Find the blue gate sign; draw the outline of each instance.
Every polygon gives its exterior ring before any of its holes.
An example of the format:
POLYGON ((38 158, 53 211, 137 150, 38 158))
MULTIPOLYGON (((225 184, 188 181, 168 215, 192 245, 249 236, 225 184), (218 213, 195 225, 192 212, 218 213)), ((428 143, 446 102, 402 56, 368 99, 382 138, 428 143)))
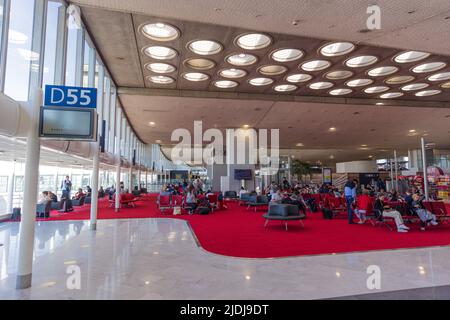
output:
POLYGON ((96 108, 97 102, 97 88, 88 88, 68 86, 46 85, 45 90, 45 94, 44 105, 49 106, 73 107, 96 108))

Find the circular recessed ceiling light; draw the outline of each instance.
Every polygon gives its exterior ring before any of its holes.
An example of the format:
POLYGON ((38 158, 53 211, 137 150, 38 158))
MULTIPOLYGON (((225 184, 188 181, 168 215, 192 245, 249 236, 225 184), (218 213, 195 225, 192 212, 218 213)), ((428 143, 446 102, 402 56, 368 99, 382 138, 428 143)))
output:
POLYGON ((227 57, 226 60, 229 63, 233 65, 240 66, 244 66, 251 65, 257 62, 257 57, 253 55, 244 53, 239 53, 241 54, 234 54, 227 57))
POLYGON ((284 84, 282 85, 278 85, 274 87, 274 90, 280 92, 288 92, 293 91, 298 89, 299 88, 295 85, 289 84, 284 84))
POLYGON ((354 68, 359 67, 365 67, 373 64, 377 62, 378 60, 379 59, 375 56, 369 55, 365 55, 361 56, 358 56, 351 58, 345 62, 348 67, 354 68))
POLYGON ((354 79, 356 80, 351 80, 346 83, 347 86, 352 87, 360 87, 372 84, 375 81, 371 79, 354 79))
POLYGON ((184 78, 189 81, 196 81, 194 82, 204 81, 208 79, 209 77, 208 75, 203 73, 194 72, 192 73, 187 73, 183 74, 183 78, 184 78))
POLYGON ((399 92, 389 92, 391 93, 387 93, 380 95, 380 98, 385 99, 390 99, 399 97, 404 95, 403 93, 399 92))
POLYGON ((346 42, 335 42, 337 43, 332 43, 328 44, 323 47, 322 47, 320 51, 322 55, 327 56, 338 56, 347 54, 351 52, 355 49, 355 47, 352 43, 346 42))
POLYGON ((170 41, 174 40, 179 37, 180 33, 178 29, 171 25, 163 23, 150 23, 152 24, 147 24, 142 27, 142 33, 147 37, 153 40, 158 41, 170 41))
POLYGON ((270 78, 267 78, 262 77, 258 78, 254 78, 250 80, 249 81, 250 84, 256 86, 263 86, 268 85, 274 82, 275 81, 270 78))
POLYGON ((287 68, 283 66, 279 65, 269 65, 261 67, 258 70, 261 74, 269 76, 278 75, 283 73, 287 71, 287 68))
POLYGON ((445 89, 450 89, 450 82, 447 82, 443 84, 440 86, 445 89))
POLYGON ((417 96, 422 97, 436 95, 441 93, 441 90, 423 90, 425 91, 420 91, 415 94, 417 96))
POLYGON ((193 69, 200 70, 207 70, 212 68, 215 66, 215 62, 211 60, 202 58, 194 58, 184 61, 185 65, 193 69))
POLYGON ((308 81, 312 79, 312 76, 308 74, 293 74, 286 77, 286 81, 293 83, 307 82, 308 81))
POLYGON ((415 77, 407 75, 403 76, 395 76, 390 78, 385 81, 386 83, 391 85, 402 84, 412 81, 416 78, 415 77))
POLYGON ((329 67, 331 64, 329 61, 325 60, 314 60, 302 64, 301 67, 303 70, 308 71, 316 71, 323 70, 329 67))
POLYGON ((330 91, 329 94, 332 95, 336 95, 334 96, 340 95, 344 95, 349 94, 353 91, 352 90, 347 88, 342 88, 344 89, 335 89, 330 91))
POLYGON ((209 40, 197 40, 190 42, 188 45, 188 49, 193 52, 200 55, 211 55, 219 53, 223 48, 221 44, 215 41, 209 40))
POLYGON ((317 82, 309 85, 309 88, 316 90, 326 89, 331 88, 334 84, 330 82, 317 82))
POLYGON ((442 62, 432 62, 430 63, 426 63, 415 66, 412 70, 413 72, 418 73, 424 73, 436 71, 441 69, 445 67, 446 65, 446 63, 442 62))
POLYGON ((326 78, 332 80, 336 80, 345 79, 351 77, 353 74, 353 72, 346 70, 336 70, 338 71, 334 71, 328 72, 325 76, 326 78))
POLYGON ((368 75, 373 77, 384 76, 392 74, 398 71, 399 69, 398 67, 392 66, 381 66, 383 67, 378 67, 370 70, 368 73, 368 75))
POLYGON ((144 51, 145 54, 152 58, 159 60, 173 59, 177 56, 177 52, 173 49, 169 47, 159 46, 151 46, 145 48, 144 51))
POLYGON ((430 81, 441 81, 450 79, 450 72, 443 72, 445 73, 440 73, 429 76, 428 79, 430 81))
POLYGON ((423 89, 428 87, 430 85, 426 83, 414 83, 416 84, 412 84, 404 86, 401 89, 404 91, 411 91, 423 89))
POLYGON ((164 63, 150 63, 148 64, 147 65, 147 69, 153 72, 158 73, 171 73, 175 71, 177 69, 172 65, 164 63))
POLYGON ((385 92, 385 91, 389 90, 389 87, 385 86, 373 86, 375 87, 370 87, 365 89, 364 92, 369 94, 385 92))
POLYGON ((219 88, 232 88, 238 86, 238 83, 236 81, 226 80, 215 81, 214 85, 219 88))
POLYGON ((265 48, 271 44, 272 40, 270 37, 264 34, 254 33, 250 33, 252 34, 247 34, 239 36, 236 40, 236 44, 240 47, 244 49, 251 50, 261 49, 265 48))
POLYGON ((149 80, 150 81, 157 84, 170 84, 174 82, 175 80, 172 78, 167 76, 163 76, 159 75, 160 76, 151 76, 147 77, 149 80))
POLYGON ((417 51, 407 51, 397 55, 394 59, 394 61, 398 63, 406 63, 415 62, 426 58, 430 56, 430 53, 417 51))
POLYGON ((333 127, 331 127, 327 130, 330 132, 336 132, 337 130, 337 128, 333 127))
POLYGON ((296 49, 282 49, 274 51, 271 55, 271 58, 276 61, 281 62, 288 62, 300 59, 304 54, 302 50, 296 49))
POLYGON ((240 69, 231 68, 229 69, 224 69, 219 72, 219 73, 222 77, 229 78, 239 78, 243 77, 248 73, 244 70, 240 69))

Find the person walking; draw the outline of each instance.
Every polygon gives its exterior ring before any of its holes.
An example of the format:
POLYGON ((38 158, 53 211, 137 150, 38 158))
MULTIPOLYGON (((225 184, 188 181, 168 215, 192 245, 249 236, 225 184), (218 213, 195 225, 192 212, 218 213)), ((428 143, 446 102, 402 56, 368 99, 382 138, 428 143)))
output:
POLYGON ((354 202, 355 204, 356 196, 356 190, 357 186, 354 179, 353 181, 349 179, 345 185, 344 190, 344 194, 346 201, 348 216, 348 223, 350 224, 354 224, 353 219, 353 212, 354 214, 353 207, 354 202))
POLYGON ((65 180, 63 180, 61 184, 62 196, 63 198, 70 199, 70 193, 72 188, 72 184, 70 179, 68 175, 67 177, 66 175, 65 180))

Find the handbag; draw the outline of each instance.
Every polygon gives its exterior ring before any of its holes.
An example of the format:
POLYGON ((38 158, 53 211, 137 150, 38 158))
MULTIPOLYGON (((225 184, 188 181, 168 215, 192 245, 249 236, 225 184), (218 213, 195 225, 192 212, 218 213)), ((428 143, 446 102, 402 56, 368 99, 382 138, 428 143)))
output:
POLYGON ((177 206, 173 208, 173 215, 181 215, 181 207, 177 206))

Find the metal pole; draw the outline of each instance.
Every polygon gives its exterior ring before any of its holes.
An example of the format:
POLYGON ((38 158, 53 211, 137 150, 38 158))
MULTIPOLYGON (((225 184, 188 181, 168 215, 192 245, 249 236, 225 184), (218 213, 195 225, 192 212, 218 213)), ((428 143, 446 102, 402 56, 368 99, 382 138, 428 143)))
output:
MULTIPOLYGON (((390 174, 391 184, 391 188, 390 188, 392 191, 393 181, 394 181, 393 178, 394 180, 393 173, 393 163, 391 158, 390 161, 390 174)), ((387 189, 386 191, 388 191, 387 189)))
POLYGON ((423 137, 421 139, 422 158, 423 168, 424 184, 424 188, 425 198, 427 202, 429 199, 428 188, 427 169, 426 161, 425 146, 425 141, 423 137))
POLYGON ((120 173, 121 169, 120 164, 120 158, 118 159, 118 163, 116 166, 116 186, 115 205, 115 211, 118 212, 120 208, 120 191, 121 193, 120 186, 120 173))
POLYGON ((398 191, 398 175, 397 154, 396 150, 394 150, 394 157, 395 173, 395 189, 397 193, 398 191))

